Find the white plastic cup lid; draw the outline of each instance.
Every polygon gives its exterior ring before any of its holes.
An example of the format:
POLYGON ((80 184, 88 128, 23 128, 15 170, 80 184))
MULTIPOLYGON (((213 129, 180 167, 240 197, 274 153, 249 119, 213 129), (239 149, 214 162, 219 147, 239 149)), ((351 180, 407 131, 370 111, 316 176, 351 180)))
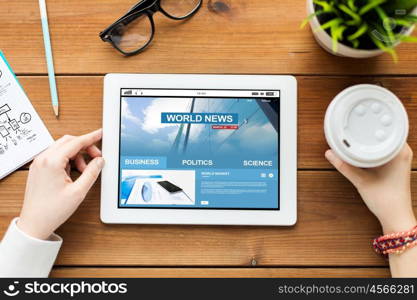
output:
POLYGON ((380 166, 388 162, 396 156, 401 150, 407 139, 409 127, 407 114, 405 109, 400 100, 390 91, 382 87, 374 85, 365 84, 349 87, 337 95, 329 106, 326 113, 324 128, 327 141, 332 149, 341 159, 350 164, 359 167, 367 168, 380 166))

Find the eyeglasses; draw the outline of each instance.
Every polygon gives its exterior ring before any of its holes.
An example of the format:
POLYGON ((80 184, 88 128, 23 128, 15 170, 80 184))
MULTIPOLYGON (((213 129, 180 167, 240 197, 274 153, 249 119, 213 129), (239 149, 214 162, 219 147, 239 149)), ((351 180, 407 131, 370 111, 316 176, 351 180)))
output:
POLYGON ((153 39, 155 30, 155 26, 153 18, 153 14, 159 11, 167 17, 176 20, 183 20, 192 16, 201 8, 203 0, 142 0, 135 5, 124 15, 106 29, 100 33, 100 38, 105 42, 109 42, 113 47, 126 56, 134 55, 140 53, 149 46, 153 39))

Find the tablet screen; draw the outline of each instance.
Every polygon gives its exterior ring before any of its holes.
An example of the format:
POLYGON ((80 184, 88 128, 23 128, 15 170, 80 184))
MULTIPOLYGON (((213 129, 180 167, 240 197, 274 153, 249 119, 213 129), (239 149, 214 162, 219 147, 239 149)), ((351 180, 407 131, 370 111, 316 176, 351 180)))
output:
POLYGON ((138 89, 132 88, 121 89, 120 108, 119 175, 119 208, 131 208, 240 209, 279 210, 279 129, 280 91, 225 90, 138 89))

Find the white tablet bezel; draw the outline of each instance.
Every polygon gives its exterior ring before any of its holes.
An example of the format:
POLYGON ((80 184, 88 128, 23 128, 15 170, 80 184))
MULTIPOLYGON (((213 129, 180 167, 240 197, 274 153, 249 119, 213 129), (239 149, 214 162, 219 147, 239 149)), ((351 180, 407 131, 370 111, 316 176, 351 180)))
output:
POLYGON ((295 77, 290 76, 262 75, 216 75, 138 74, 107 74, 104 79, 103 124, 103 134, 102 151, 106 163, 102 172, 101 189, 101 220, 105 223, 142 224, 191 224, 214 225, 295 225, 297 217, 297 83, 295 77), (281 90, 280 107, 280 152, 280 181, 279 185, 280 201, 280 210, 246 210, 198 209, 184 209, 118 208, 118 189, 120 121, 120 88, 210 89, 281 90))

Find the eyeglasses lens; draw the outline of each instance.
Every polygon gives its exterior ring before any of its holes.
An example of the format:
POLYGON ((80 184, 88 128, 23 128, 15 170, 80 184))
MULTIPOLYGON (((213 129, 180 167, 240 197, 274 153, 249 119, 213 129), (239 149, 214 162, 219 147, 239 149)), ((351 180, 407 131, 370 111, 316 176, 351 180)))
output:
POLYGON ((149 17, 145 14, 138 17, 132 18, 132 20, 128 19, 121 23, 112 30, 110 34, 111 34, 112 40, 119 49, 127 53, 133 52, 141 48, 147 44, 151 38, 152 34, 152 25, 149 17))
POLYGON ((196 8, 200 5, 201 0, 161 0, 160 3, 162 9, 168 14, 174 17, 179 18, 185 17, 189 15, 190 13, 194 12, 196 8))

